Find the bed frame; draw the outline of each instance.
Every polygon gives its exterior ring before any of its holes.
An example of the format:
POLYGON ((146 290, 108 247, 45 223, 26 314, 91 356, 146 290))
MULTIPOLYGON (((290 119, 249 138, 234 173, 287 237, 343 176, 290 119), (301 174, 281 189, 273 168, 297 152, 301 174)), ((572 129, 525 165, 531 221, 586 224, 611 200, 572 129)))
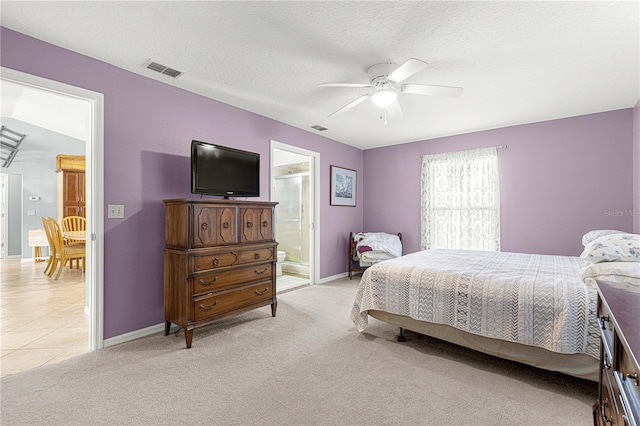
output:
POLYGON ((475 335, 443 324, 438 324, 420 321, 406 316, 392 314, 387 312, 370 310, 368 314, 372 317, 400 328, 400 332, 396 339, 400 342, 406 342, 404 331, 409 330, 427 336, 435 338, 497 357, 522 363, 547 370, 554 371, 584 379, 597 382, 600 365, 598 360, 585 354, 566 354, 552 352, 542 348, 475 335))
MULTIPOLYGON (((354 273, 358 273, 362 274, 368 267, 361 266, 359 262, 356 258, 356 244, 354 240, 354 232, 350 232, 349 238, 348 251, 348 275, 351 280, 353 277, 354 273)), ((395 234, 400 238, 400 241, 402 241, 402 234, 400 233, 395 234)))

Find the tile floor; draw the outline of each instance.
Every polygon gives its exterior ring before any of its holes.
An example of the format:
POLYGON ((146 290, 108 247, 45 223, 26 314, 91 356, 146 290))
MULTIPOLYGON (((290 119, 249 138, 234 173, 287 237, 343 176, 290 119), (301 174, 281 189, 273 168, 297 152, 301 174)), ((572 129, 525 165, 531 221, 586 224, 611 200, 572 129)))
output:
POLYGON ((287 273, 276 277, 276 290, 279 294, 279 292, 287 291, 305 285, 309 285, 310 281, 308 277, 301 276, 287 273))
POLYGON ((19 258, 0 259, 0 376, 6 376, 47 364, 54 363, 87 352, 89 348, 89 316, 84 314, 85 300, 85 275, 81 269, 70 269, 67 265, 57 281, 44 274, 45 262, 21 262, 19 258))

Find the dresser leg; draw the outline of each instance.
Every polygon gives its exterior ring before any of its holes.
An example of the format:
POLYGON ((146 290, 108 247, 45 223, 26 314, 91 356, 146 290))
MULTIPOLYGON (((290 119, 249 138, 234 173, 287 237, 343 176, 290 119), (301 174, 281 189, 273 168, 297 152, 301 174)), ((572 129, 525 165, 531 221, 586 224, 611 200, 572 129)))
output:
POLYGON ((272 317, 274 317, 276 316, 277 306, 277 301, 273 301, 275 302, 271 304, 271 307, 272 317))
POLYGON ((185 332, 185 337, 186 345, 187 349, 191 348, 192 345, 193 329, 186 329, 185 332))
POLYGON ((165 323, 165 327, 164 334, 165 336, 169 335, 171 325, 171 321, 166 320, 165 323))

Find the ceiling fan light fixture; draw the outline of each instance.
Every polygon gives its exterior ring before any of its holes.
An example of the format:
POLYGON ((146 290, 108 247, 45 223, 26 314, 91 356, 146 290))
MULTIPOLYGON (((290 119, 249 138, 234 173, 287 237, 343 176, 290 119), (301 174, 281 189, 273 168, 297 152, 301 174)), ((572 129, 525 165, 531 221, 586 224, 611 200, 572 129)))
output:
POLYGON ((370 96, 372 101, 375 105, 379 107, 384 108, 388 106, 396 100, 397 96, 397 92, 391 89, 382 89, 375 92, 370 96))

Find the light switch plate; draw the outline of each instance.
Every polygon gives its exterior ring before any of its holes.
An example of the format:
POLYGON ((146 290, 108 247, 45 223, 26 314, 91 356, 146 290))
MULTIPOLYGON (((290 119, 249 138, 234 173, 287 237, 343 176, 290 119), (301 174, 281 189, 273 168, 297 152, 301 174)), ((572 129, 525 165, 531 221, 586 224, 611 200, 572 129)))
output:
POLYGON ((108 213, 107 217, 110 218, 124 218, 124 205, 108 205, 108 213))
POLYGON ((35 210, 27 210, 26 212, 27 216, 35 216, 35 210))

